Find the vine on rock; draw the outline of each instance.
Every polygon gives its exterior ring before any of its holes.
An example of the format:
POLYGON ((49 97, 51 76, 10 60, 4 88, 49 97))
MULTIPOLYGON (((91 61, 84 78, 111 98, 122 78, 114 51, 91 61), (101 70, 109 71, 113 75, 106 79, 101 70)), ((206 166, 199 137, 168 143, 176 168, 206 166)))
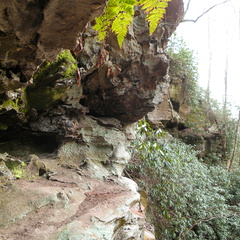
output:
POLYGON ((96 21, 94 28, 98 33, 98 37, 100 41, 105 40, 107 36, 109 31, 111 31, 116 34, 119 46, 122 47, 123 41, 127 34, 128 28, 132 21, 134 16, 134 6, 140 5, 146 14, 146 18, 149 23, 149 30, 150 36, 155 31, 159 23, 163 18, 167 8, 169 0, 109 0, 105 10, 102 15, 95 19, 96 21))

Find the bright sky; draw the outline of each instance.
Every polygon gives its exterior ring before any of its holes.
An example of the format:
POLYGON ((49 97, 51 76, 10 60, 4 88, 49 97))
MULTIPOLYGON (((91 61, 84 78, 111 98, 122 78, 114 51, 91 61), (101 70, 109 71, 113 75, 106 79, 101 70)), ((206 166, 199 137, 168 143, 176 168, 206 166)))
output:
MULTIPOLYGON (((185 22, 180 24, 177 30, 177 34, 183 37, 190 49, 194 50, 199 61, 199 85, 206 89, 209 75, 210 55, 210 51, 212 54, 212 59, 210 81, 210 89, 213 98, 217 99, 219 102, 223 102, 224 96, 224 84, 226 64, 226 57, 228 53, 228 102, 231 102, 233 106, 237 105, 240 106, 240 28, 240 0, 230 0, 229 2, 218 6, 210 11, 202 17, 195 23, 191 22, 185 22)), ((195 19, 212 6, 225 0, 191 0, 191 2, 188 13, 186 14, 185 19, 195 19)), ((184 0, 184 2, 188 2, 188 0, 184 0)))

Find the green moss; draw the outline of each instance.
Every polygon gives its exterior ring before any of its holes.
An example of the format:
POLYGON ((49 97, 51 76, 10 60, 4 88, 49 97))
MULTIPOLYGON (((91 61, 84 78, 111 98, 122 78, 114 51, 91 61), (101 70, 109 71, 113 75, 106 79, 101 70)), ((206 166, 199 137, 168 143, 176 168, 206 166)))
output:
POLYGON ((66 69, 64 73, 63 72, 63 77, 67 78, 70 77, 74 77, 77 69, 77 64, 76 60, 73 57, 69 50, 64 50, 63 52, 59 54, 58 59, 59 63, 60 61, 65 68, 66 66, 66 69))
POLYGON ((0 122, 0 130, 7 130, 8 128, 8 126, 4 124, 1 124, 0 122))
POLYGON ((15 178, 22 178, 24 175, 26 168, 26 164, 24 162, 12 161, 8 161, 7 160, 6 165, 12 173, 15 178))
MULTIPOLYGON (((2 104, 0 104, 0 111, 3 110, 8 110, 6 111, 14 110, 18 113, 19 113, 24 115, 28 110, 26 103, 25 96, 25 89, 22 89, 20 93, 22 93, 16 99, 12 100, 13 99, 2 100, 2 104)), ((1 125, 0 128, 1 129, 2 129, 1 125)), ((13 90, 12 92, 14 92, 13 90)), ((5 128, 4 126, 3 128, 5 128)))
POLYGON ((8 111, 13 109, 17 111, 18 113, 19 111, 18 100, 14 101, 9 99, 9 100, 4 101, 2 105, 0 105, 0 110, 4 109, 8 110, 8 111))
POLYGON ((45 61, 41 66, 38 72, 35 73, 33 78, 35 83, 37 84, 40 81, 38 80, 45 79, 48 77, 49 73, 50 70, 51 72, 50 66, 51 68, 51 63, 47 61, 45 61))
POLYGON ((78 67, 77 68, 77 63, 76 61, 69 50, 65 50, 59 54, 58 57, 58 61, 61 62, 65 63, 66 64, 62 64, 67 67, 64 73, 64 77, 71 77, 75 76, 76 71, 78 67))
POLYGON ((59 54, 56 62, 51 63, 46 61, 42 65, 39 70, 34 76, 34 86, 31 86, 26 89, 26 97, 29 108, 34 108, 38 110, 43 110, 51 106, 55 102, 60 99, 69 87, 64 85, 56 87, 56 81, 60 79, 69 78, 75 77, 75 75, 77 68, 77 63, 69 50, 65 50, 59 54))
POLYGON ((27 93, 28 103, 28 104, 30 108, 34 108, 38 110, 43 110, 47 108, 56 101, 60 99, 65 92, 66 90, 66 88, 61 88, 57 89, 49 87, 44 87, 40 88, 28 89, 27 93))
POLYGON ((51 63, 47 61, 44 62, 41 66, 39 70, 34 76, 34 81, 35 85, 50 85, 60 78, 69 78, 75 76, 75 75, 77 68, 77 63, 76 61, 69 50, 64 50, 58 55, 57 60, 56 62, 51 63))

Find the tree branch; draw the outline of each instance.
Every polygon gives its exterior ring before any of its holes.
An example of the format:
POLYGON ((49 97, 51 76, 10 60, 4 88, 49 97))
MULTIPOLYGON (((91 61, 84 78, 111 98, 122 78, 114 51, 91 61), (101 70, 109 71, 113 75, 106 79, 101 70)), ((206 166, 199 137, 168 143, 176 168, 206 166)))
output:
MULTIPOLYGON (((199 19, 211 10, 216 7, 220 5, 224 4, 229 1, 231 0, 225 0, 225 1, 214 5, 205 11, 199 16, 194 20, 195 19, 183 19, 182 22, 192 22, 196 23, 199 19)), ((186 8, 185 15, 189 7, 190 3, 191 0, 190 0, 187 5, 187 10, 186 8)))
POLYGON ((188 11, 191 1, 192 0, 189 0, 187 4, 186 9, 184 13, 185 16, 188 11))

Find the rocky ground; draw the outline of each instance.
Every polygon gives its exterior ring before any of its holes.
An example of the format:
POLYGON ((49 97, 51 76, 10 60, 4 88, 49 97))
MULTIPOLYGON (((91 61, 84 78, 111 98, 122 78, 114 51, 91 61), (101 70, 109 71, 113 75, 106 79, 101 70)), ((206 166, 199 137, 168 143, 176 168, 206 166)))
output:
POLYGON ((30 240, 34 239, 38 240, 61 239, 116 239, 139 239, 143 232, 143 228, 144 220, 143 216, 138 216, 134 205, 139 202, 139 197, 136 184, 131 180, 124 177, 117 177, 112 176, 103 180, 89 178, 89 172, 72 165, 62 165, 61 167, 56 159, 39 159, 38 161, 42 163, 47 162, 52 162, 51 167, 46 171, 42 177, 33 178, 32 180, 12 180, 12 182, 2 187, 1 192, 0 207, 1 205, 0 238, 4 240, 30 240))

